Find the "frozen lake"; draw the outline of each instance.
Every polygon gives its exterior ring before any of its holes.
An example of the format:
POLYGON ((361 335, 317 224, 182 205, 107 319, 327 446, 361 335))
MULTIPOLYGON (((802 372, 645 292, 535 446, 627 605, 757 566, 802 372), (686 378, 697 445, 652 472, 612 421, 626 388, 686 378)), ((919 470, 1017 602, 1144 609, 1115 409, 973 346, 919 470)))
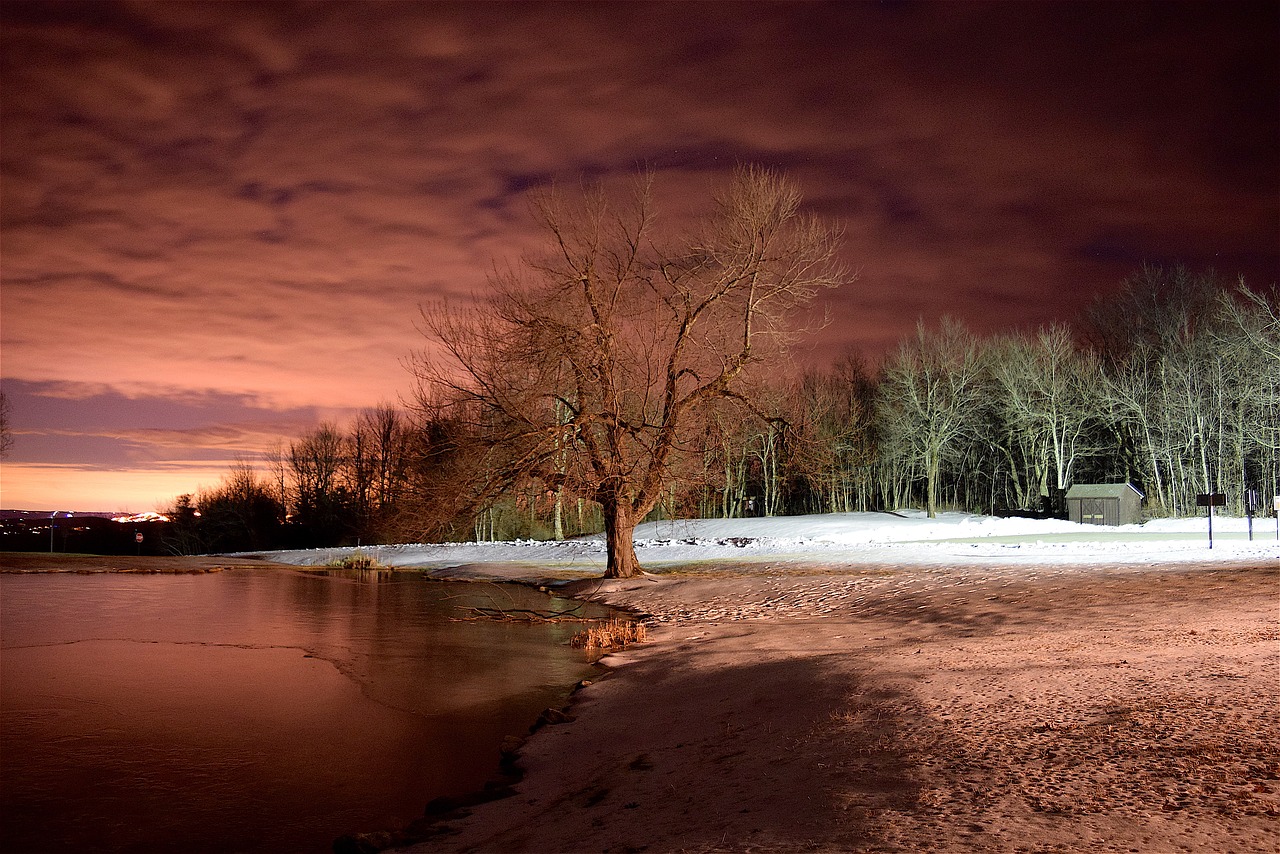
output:
POLYGON ((272 569, 235 569, 204 575, 41 574, 0 576, 0 780, 3 786, 0 849, 10 851, 326 852, 341 834, 405 826, 433 797, 473 792, 496 773, 502 736, 524 733, 543 708, 562 705, 574 683, 592 672, 587 655, 566 645, 578 624, 454 621, 476 607, 571 609, 579 604, 510 585, 439 583, 410 572, 357 577, 272 569))

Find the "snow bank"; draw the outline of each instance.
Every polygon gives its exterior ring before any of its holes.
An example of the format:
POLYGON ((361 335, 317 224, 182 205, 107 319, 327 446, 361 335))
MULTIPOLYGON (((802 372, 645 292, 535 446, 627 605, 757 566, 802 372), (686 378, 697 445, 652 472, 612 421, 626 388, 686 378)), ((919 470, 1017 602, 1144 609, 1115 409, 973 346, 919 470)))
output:
MULTIPOLYGON (((945 513, 932 520, 919 511, 903 510, 896 513, 854 513, 764 518, 661 521, 639 525, 634 539, 640 562, 651 571, 699 562, 724 562, 746 564, 858 563, 899 565, 1040 564, 1052 565, 1232 561, 1280 562, 1274 519, 1254 518, 1254 540, 1248 540, 1246 518, 1214 517, 1214 548, 1209 550, 1206 518, 1160 519, 1141 525, 1106 527, 1067 522, 945 513)), ((598 573, 606 563, 602 535, 560 542, 522 541, 487 543, 410 544, 275 552, 262 555, 276 561, 303 566, 323 566, 356 552, 370 555, 386 566, 437 569, 486 566, 485 575, 520 575, 531 567, 557 572, 598 573)))

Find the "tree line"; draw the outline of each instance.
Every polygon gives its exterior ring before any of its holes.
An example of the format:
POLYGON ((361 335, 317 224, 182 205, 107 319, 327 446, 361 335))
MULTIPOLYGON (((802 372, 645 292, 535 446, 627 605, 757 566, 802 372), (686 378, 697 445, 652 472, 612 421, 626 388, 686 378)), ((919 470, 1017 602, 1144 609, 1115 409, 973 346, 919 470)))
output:
POLYGON ((291 442, 277 445, 256 461, 238 458, 217 486, 178 496, 164 514, 171 520, 166 535, 171 551, 186 554, 383 542, 397 534, 396 521, 412 491, 422 433, 403 409, 386 404, 360 412, 348 429, 324 422, 291 442))
MULTIPOLYGON (((707 408, 684 438, 680 468, 672 471, 647 518, 728 517, 917 508, 1062 515, 1064 490, 1078 482, 1131 482, 1146 494, 1149 516, 1195 514, 1197 493, 1224 492, 1231 512, 1241 513, 1250 488, 1268 508, 1280 481, 1280 312, 1275 291, 1265 294, 1181 267, 1144 267, 1115 291, 1097 300, 1078 323, 982 337, 952 319, 918 329, 876 365, 849 354, 828 367, 753 387, 751 407, 707 408)), ((520 448, 479 448, 471 418, 436 405, 422 389, 414 405, 366 409, 347 427, 324 423, 255 461, 239 460, 217 486, 174 501, 167 538, 175 551, 199 552, 424 540, 563 538, 604 530, 601 505, 553 471, 530 475, 513 457, 520 448)))
POLYGON ((1228 287, 1209 272, 1147 266, 1091 306, 1077 329, 1057 324, 1030 334, 1003 334, 982 340, 947 321, 936 331, 921 329, 882 365, 876 394, 880 503, 920 503, 932 512, 942 503, 969 509, 1037 508, 1061 513, 1061 496, 1071 484, 1082 482, 1131 482, 1145 493, 1150 515, 1185 515, 1195 512, 1198 493, 1225 492, 1229 508, 1241 513, 1248 490, 1256 490, 1269 508, 1280 474, 1280 323, 1275 290, 1265 297, 1240 283, 1228 287))

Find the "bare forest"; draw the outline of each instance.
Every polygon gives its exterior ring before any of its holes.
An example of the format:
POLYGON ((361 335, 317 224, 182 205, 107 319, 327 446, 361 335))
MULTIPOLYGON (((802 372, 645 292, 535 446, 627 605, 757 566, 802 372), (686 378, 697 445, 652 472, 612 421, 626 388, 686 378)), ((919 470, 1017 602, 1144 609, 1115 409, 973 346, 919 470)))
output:
MULTIPOLYGON (((1231 512, 1242 513, 1245 490, 1254 489, 1268 508, 1280 477, 1280 320, 1274 291, 1264 294, 1183 269, 1144 268, 1094 305, 1080 323, 981 338, 953 320, 919 330, 876 365, 849 354, 827 368, 788 375, 781 365, 752 389, 752 405, 707 410, 682 434, 669 477, 642 518, 778 515, 918 507, 996 513, 1061 511, 1054 497, 1076 482, 1131 482, 1145 493, 1148 516, 1194 514, 1196 493, 1222 491, 1231 512)), ((173 549, 184 551, 427 540, 558 538, 603 531, 602 505, 583 480, 560 470, 568 465, 553 441, 539 471, 521 466, 525 446, 476 446, 475 424, 446 409, 384 406, 361 413, 350 426, 323 424, 256 462, 241 461, 216 488, 175 501, 173 549)), ((552 408, 552 424, 570 417, 552 408)))

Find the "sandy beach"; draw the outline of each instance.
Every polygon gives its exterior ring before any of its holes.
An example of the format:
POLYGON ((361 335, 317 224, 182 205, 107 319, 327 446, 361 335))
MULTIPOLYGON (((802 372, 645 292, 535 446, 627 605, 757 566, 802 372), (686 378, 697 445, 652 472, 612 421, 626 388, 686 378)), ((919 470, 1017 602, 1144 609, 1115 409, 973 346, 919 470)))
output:
POLYGON ((1280 839, 1280 565, 1256 561, 1198 564, 878 566, 873 565, 729 566, 670 572, 626 582, 576 581, 575 593, 646 614, 652 640, 605 659, 610 672, 575 694, 567 723, 541 728, 518 752, 524 775, 512 796, 447 815, 413 852, 1010 851, 1275 852, 1280 839))

